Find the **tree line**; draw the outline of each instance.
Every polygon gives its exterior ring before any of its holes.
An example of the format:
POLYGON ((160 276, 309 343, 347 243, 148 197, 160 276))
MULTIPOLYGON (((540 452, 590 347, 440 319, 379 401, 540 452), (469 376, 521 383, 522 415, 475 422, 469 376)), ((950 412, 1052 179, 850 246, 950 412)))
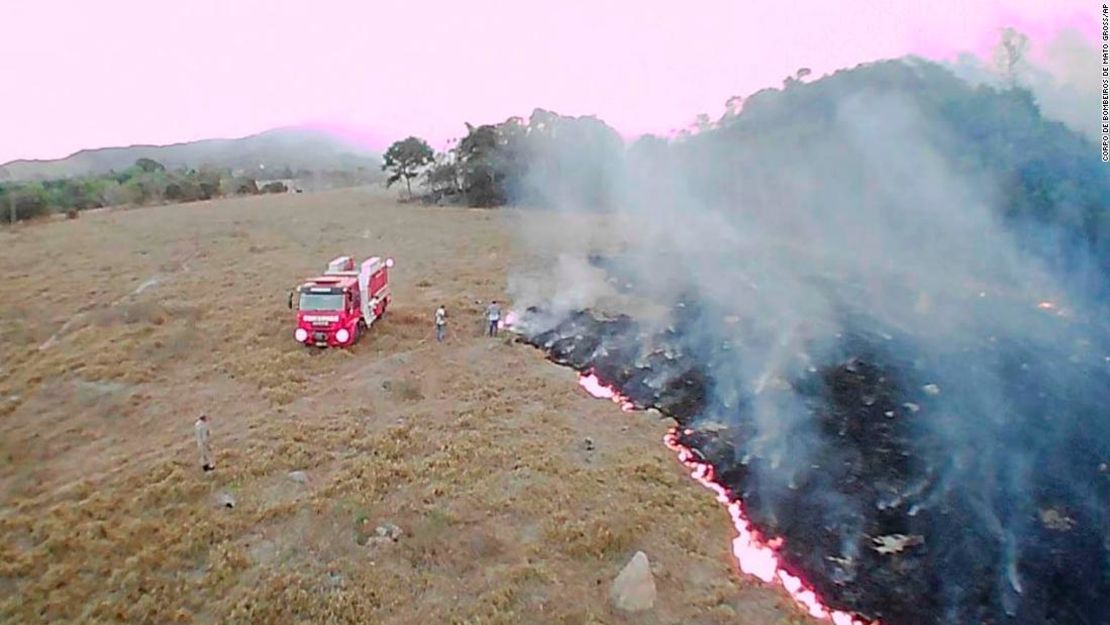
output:
POLYGON ((573 203, 584 208, 607 203, 609 189, 624 151, 624 142, 618 133, 596 117, 570 117, 537 108, 528 118, 512 117, 500 123, 476 125, 466 124, 467 133, 448 150, 436 153, 423 138, 411 137, 395 142, 384 154, 382 169, 390 173, 386 186, 403 181, 410 197, 428 202, 465 204, 474 207, 497 207, 511 202, 538 205, 573 203), (565 181, 558 193, 553 193, 552 177, 561 177, 565 181), (415 196, 412 191, 413 179, 423 191, 415 196))
MULTIPOLYGON (((212 199, 225 196, 288 192, 286 184, 275 181, 259 186, 255 178, 243 175, 234 175, 231 170, 210 168, 169 170, 153 159, 142 158, 122 171, 41 181, 0 182, 0 214, 4 220, 25 220, 57 213, 65 213, 73 217, 78 211, 111 206, 188 202, 212 199)), ((288 170, 274 174, 283 178, 293 178, 296 174, 288 170)))
MULTIPOLYGON (((508 204, 603 210, 616 203, 650 195, 654 184, 679 182, 690 199, 731 210, 775 200, 775 184, 791 186, 795 169, 803 163, 817 184, 833 165, 859 181, 859 198, 867 199, 876 172, 852 155, 851 140, 831 132, 848 106, 878 98, 895 98, 920 117, 922 126, 931 130, 922 136, 955 174, 966 180, 989 180, 998 195, 992 203, 1023 246, 1069 274, 1084 272, 1110 290, 1110 170, 1099 161, 1097 147, 1081 134, 1043 116, 1032 93, 1008 80, 999 85, 970 84, 940 65, 915 59, 866 64, 810 82, 806 68, 785 79, 782 87, 730 99, 720 120, 701 115, 694 126, 672 138, 645 136, 627 145, 614 130, 595 117, 569 117, 539 109, 526 119, 515 117, 497 124, 466 125, 466 135, 438 154, 423 140, 412 136, 390 146, 382 168, 390 173, 389 184, 405 182, 413 199, 488 208, 508 204), (814 161, 817 153, 828 154, 827 164, 814 161)), ((880 126, 890 120, 868 119, 868 106, 857 106, 858 123, 880 126)))

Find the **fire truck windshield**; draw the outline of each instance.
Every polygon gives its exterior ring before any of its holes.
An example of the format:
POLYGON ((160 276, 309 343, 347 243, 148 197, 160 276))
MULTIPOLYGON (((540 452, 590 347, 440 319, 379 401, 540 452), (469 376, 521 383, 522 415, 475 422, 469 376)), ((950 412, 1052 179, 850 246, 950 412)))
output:
POLYGON ((325 311, 335 311, 344 309, 344 298, 342 293, 319 293, 301 292, 298 306, 300 310, 325 311))

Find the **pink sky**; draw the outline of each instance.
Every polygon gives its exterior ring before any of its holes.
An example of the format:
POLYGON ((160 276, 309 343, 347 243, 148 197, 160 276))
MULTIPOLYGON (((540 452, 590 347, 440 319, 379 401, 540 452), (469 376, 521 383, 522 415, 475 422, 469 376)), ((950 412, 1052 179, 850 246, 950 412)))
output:
POLYGON ((82 148, 240 136, 278 126, 310 124, 341 128, 376 147, 412 133, 439 144, 464 132, 463 122, 494 122, 542 107, 566 114, 596 114, 627 135, 667 131, 687 125, 700 112, 718 113, 728 97, 775 85, 802 66, 818 75, 867 61, 913 53, 935 58, 952 58, 959 50, 988 51, 1003 26, 1012 25, 1042 41, 1065 28, 1076 28, 1093 41, 1098 28, 1097 3, 1086 0, 957 0, 784 2, 780 0, 693 1, 605 0, 382 2, 367 0, 69 0, 1 0, 0 25, 0 163, 16 158, 56 158, 82 148))

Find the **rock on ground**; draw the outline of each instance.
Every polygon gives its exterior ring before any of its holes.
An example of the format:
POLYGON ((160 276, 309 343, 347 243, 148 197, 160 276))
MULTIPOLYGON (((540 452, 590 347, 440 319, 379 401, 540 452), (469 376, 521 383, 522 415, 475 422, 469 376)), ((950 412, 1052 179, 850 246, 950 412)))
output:
POLYGON ((225 491, 217 493, 216 498, 216 503, 218 507, 234 508, 236 504, 236 500, 232 494, 225 491))
POLYGON ((395 542, 403 536, 403 530, 395 524, 387 522, 376 528, 376 533, 378 538, 384 539, 395 542))
POLYGON ((638 551, 615 579, 610 591, 610 597, 614 607, 619 610, 631 612, 648 610, 653 608, 656 597, 656 588, 653 576, 647 556, 642 551, 638 551))

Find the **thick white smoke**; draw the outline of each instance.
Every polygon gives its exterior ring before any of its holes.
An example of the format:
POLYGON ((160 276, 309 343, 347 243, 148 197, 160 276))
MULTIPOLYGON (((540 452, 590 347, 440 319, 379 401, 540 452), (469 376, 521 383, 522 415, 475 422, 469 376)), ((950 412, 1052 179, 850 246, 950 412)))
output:
MULTIPOLYGON (((814 472, 818 456, 829 459, 809 398, 791 386, 799 377, 856 356, 850 337, 859 336, 900 368, 905 418, 928 406, 920 427, 941 444, 916 460, 929 465, 935 493, 974 512, 975 523, 1010 560, 997 582, 1003 604, 1013 606, 1022 592, 1020 537, 1026 533, 1034 508, 1034 480, 1039 459, 1065 448, 1079 424, 1070 417, 1036 415, 1038 432, 1016 415, 1030 414, 1029 403, 1064 397, 1088 382, 1063 366, 1044 366, 1036 388, 1013 389, 1013 369, 1050 362, 1104 368, 1103 342, 1075 320, 1088 304, 1020 246, 1001 219, 1004 181, 954 165, 952 146, 959 143, 952 128, 920 108, 920 94, 882 87, 884 68, 877 68, 871 83, 861 82, 830 99, 807 100, 805 84, 767 95, 722 127, 667 145, 645 141, 631 148, 607 196, 610 213, 581 216, 577 202, 566 216, 566 228, 522 229, 526 241, 574 240, 551 269, 558 310, 613 306, 612 294, 586 266, 565 256, 592 252, 595 241, 620 241, 619 273, 643 300, 664 304, 696 300, 701 324, 687 338, 687 348, 713 361, 717 372, 706 418, 744 421, 755 428, 738 461, 761 460, 757 479, 769 503, 802 479, 821 480, 814 472), (813 107, 813 121, 789 128, 777 116, 794 107, 813 107)), ((862 515, 830 485, 825 501, 813 502, 838 524, 856 523, 862 515)), ((548 181, 544 171, 529 180, 535 188, 566 189, 575 179, 564 171, 548 181)), ((1089 502, 1091 518, 1100 518, 1096 500, 1075 491, 1064 498, 1089 502)), ((936 67, 912 62, 891 72, 936 72, 936 67)), ((520 291, 520 302, 534 304, 537 294, 520 291)))
MULTIPOLYGON (((972 82, 1000 88, 1012 86, 1029 89, 1045 117, 1062 123, 1093 141, 1099 138, 1099 105, 1101 101, 1099 74, 1100 52, 1076 30, 1063 30, 1051 40, 1033 50, 1026 46, 1011 65, 1000 63, 1002 44, 991 59, 984 59, 966 53, 949 67, 960 77, 972 82)), ((1009 36, 1022 40, 1023 35, 1011 30, 1009 36)))

